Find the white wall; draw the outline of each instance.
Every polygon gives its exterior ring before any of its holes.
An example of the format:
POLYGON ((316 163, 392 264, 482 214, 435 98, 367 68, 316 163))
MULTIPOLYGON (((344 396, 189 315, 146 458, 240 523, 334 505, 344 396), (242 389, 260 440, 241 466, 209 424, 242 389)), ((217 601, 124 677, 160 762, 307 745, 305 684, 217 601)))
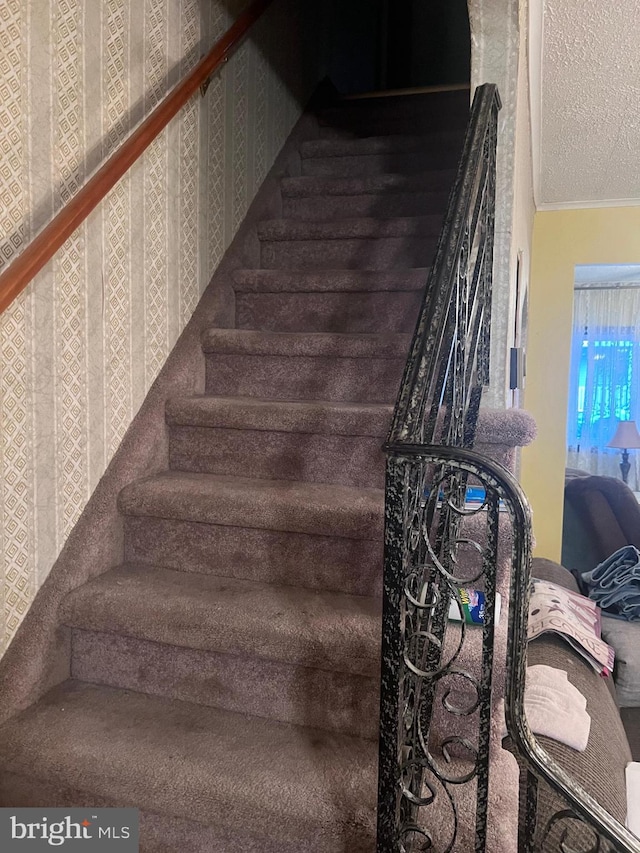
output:
POLYGON ((491 359, 491 384, 483 397, 483 404, 499 408, 519 403, 508 391, 508 354, 513 342, 516 268, 518 253, 522 255, 521 274, 527 284, 534 210, 532 184, 527 57, 527 0, 468 0, 472 42, 472 89, 483 83, 494 83, 498 85, 503 107, 499 115, 497 166, 491 359))

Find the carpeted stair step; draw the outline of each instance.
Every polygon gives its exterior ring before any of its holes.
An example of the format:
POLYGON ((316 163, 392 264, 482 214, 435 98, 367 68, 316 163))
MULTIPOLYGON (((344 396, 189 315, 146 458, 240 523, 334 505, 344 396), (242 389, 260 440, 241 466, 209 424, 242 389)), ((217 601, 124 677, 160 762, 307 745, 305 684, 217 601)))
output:
MULTIPOLYGON (((392 123, 376 118, 367 119, 355 116, 353 120, 348 119, 343 122, 334 121, 332 116, 327 116, 327 123, 320 123, 318 129, 319 138, 332 140, 377 137, 386 135, 390 136, 394 135, 403 136, 416 134, 423 135, 428 135, 439 125, 427 117, 409 118, 399 118, 392 123)), ((447 122, 447 130, 462 134, 466 126, 464 117, 456 117, 447 122)))
POLYGON ((382 541, 347 538, 328 534, 307 534, 253 527, 249 516, 243 528, 219 524, 209 524, 182 518, 175 519, 149 515, 125 515, 124 522, 125 556, 126 561, 163 566, 183 572, 218 574, 222 565, 227 576, 286 584, 300 584, 312 589, 334 590, 356 595, 380 596, 382 585, 382 541))
MULTIPOLYGON (((341 483, 345 485, 383 487, 385 456, 381 446, 388 431, 393 406, 383 404, 338 403, 325 401, 302 402, 263 400, 256 398, 196 396, 172 399, 167 402, 166 413, 170 439, 170 467, 175 470, 207 472, 222 474, 247 473, 254 477, 341 483)), ((514 471, 516 448, 527 445, 535 438, 536 431, 534 419, 526 411, 482 409, 479 414, 475 450, 514 471)))
POLYGON ((271 269, 331 269, 339 267, 349 269, 357 268, 386 269, 397 267, 417 267, 430 265, 442 221, 442 215, 433 214, 425 216, 385 219, 365 218, 345 219, 334 222, 310 222, 287 219, 265 221, 259 224, 257 229, 261 247, 261 267, 271 269))
POLYGON ((169 428, 169 465, 174 470, 246 475, 253 477, 309 481, 382 488, 384 483, 385 458, 382 449, 382 442, 390 423, 392 409, 391 405, 277 401, 235 397, 229 398, 205 396, 169 400, 165 409, 169 428))
POLYGON ((4 779, 0 792, 0 804, 15 806, 16 802, 41 803, 46 806, 92 804, 139 807, 143 812, 184 821, 185 836, 178 849, 206 849, 208 853, 229 853, 223 841, 231 833, 239 842, 247 835, 247 843, 238 845, 237 851, 255 849, 249 845, 262 838, 265 853, 298 848, 323 853, 372 850, 375 843, 375 812, 377 744, 369 740, 292 725, 165 698, 71 681, 65 682, 0 729, 0 755, 4 779), (190 821, 201 838, 203 825, 211 827, 208 847, 194 847, 188 831, 190 821))
POLYGON ((167 472, 132 484, 120 492, 119 507, 125 518, 125 560, 180 570, 267 582, 375 596, 379 594, 381 582, 380 564, 383 526, 383 496, 381 490, 312 483, 264 480, 207 474, 167 472))
POLYGON ((218 396, 245 396, 285 400, 319 400, 390 403, 395 399, 410 340, 410 335, 393 334, 281 333, 228 329, 208 329, 201 338, 206 360, 206 393, 218 396))
POLYGON ((61 608, 62 621, 71 627, 97 631, 108 631, 173 646, 282 661, 292 664, 371 676, 376 675, 379 667, 379 601, 372 597, 354 596, 293 586, 285 586, 214 575, 187 574, 151 566, 122 565, 79 587, 67 596, 61 608))
MULTIPOLYGON (((321 121, 318 128, 318 135, 320 139, 340 140, 386 136, 429 135, 434 132, 440 132, 438 123, 425 116, 413 118, 399 118, 390 123, 374 117, 368 119, 363 116, 346 117, 344 121, 340 121, 340 117, 336 120, 331 116, 327 115, 326 123, 321 121)), ((466 119, 461 116, 456 116, 447 121, 442 127, 446 133, 456 134, 461 138, 466 128, 466 119)))
POLYGON ((367 334, 382 332, 413 332, 423 292, 429 272, 428 268, 416 268, 399 271, 387 270, 236 270, 233 275, 236 298, 236 326, 241 329, 293 332, 311 331, 367 334))
POLYGON ((73 629, 71 642, 72 658, 71 675, 78 680, 146 693, 292 723, 373 739, 377 738, 379 709, 379 678, 295 665, 262 658, 223 654, 212 651, 173 646, 110 632, 73 629))
POLYGON ((234 527, 239 532, 250 522, 250 527, 296 533, 337 536, 355 539, 382 539, 382 495, 380 490, 356 488, 329 484, 307 483, 168 471, 135 482, 125 487, 119 495, 119 508, 124 514, 186 520, 234 527))
POLYGON ((232 274, 236 293, 249 293, 333 293, 423 291, 429 271, 427 268, 408 268, 400 270, 353 270, 347 269, 319 270, 295 269, 287 270, 255 269, 236 269, 232 274))
MULTIPOLYGON (((236 853, 300 853, 300 842, 260 837, 219 825, 206 824, 187 818, 179 818, 166 814, 161 814, 139 809, 140 840, 139 853, 236 853)), ((45 808, 53 807, 111 808, 123 805, 112 798, 90 794, 70 788, 58 780, 54 782, 38 779, 34 786, 27 777, 5 772, 0 778, 0 800, 10 804, 14 808, 28 807, 45 808)), ((318 846, 312 841, 303 848, 313 853, 325 853, 325 846, 321 840, 318 846)), ((364 847, 357 847, 359 853, 370 853, 371 843, 364 847)))
POLYGON ((468 114, 470 101, 470 86, 461 85, 459 87, 426 91, 416 91, 400 93, 390 96, 385 92, 372 92, 362 96, 346 96, 317 110, 319 123, 323 125, 347 124, 351 121, 356 122, 360 120, 382 120, 390 125, 399 120, 412 120, 438 119, 438 126, 446 126, 448 115, 456 120, 462 115, 468 114))
POLYGON ((66 598, 60 611, 63 623, 75 629, 72 638, 72 676, 78 679, 146 692, 310 726, 338 730, 361 736, 375 737, 377 678, 379 667, 380 601, 373 598, 208 575, 188 574, 150 566, 123 565, 79 587, 66 598))
POLYGON ((416 216, 443 212, 448 196, 448 188, 433 189, 429 180, 430 174, 419 173, 413 176, 392 174, 349 178, 300 177, 282 179, 281 184, 283 207, 283 217, 301 220, 330 220, 360 217, 379 217, 386 218, 416 216))
POLYGON ((384 97, 360 99, 346 99, 318 112, 320 134, 324 136, 351 133, 361 136, 369 136, 379 134, 401 134, 432 131, 437 128, 456 129, 463 130, 468 122, 470 97, 469 88, 452 91, 406 95, 392 98, 384 97))
POLYGON ((376 136, 352 139, 320 139, 304 141, 300 147, 302 176, 336 178, 341 177, 350 178, 388 174, 418 174, 429 172, 432 190, 446 189, 452 184, 462 144, 462 134, 456 133, 434 133, 423 136, 412 135, 402 136, 376 136))
POLYGON ((530 444, 536 438, 537 428, 534 418, 527 412, 521 409, 480 409, 476 434, 475 451, 487 457, 498 461, 515 474, 516 452, 517 448, 530 444))

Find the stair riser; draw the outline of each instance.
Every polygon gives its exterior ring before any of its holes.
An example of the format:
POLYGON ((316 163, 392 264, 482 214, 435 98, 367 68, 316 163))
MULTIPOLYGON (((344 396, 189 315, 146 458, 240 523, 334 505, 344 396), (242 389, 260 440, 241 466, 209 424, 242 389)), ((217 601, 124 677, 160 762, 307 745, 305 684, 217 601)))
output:
POLYGON ((359 177, 390 173, 413 174, 433 170, 448 170, 457 166, 458 156, 457 152, 442 150, 437 152, 391 153, 328 157, 310 157, 302 159, 302 175, 310 177, 359 177))
POLYGON ((313 271, 296 270, 292 271, 259 269, 255 270, 237 270, 233 276, 236 298, 240 298, 243 294, 304 293, 316 293, 324 295, 335 293, 380 293, 410 290, 423 291, 429 272, 429 268, 413 268, 404 270, 388 271, 351 270, 313 271))
MULTIPOLYGON (((290 841, 277 838, 261 838, 244 834, 242 830, 209 825, 187 818, 160 815, 140 809, 140 853, 231 853, 300 853, 301 841, 290 841)), ((130 807, 134 801, 124 797, 119 799, 116 792, 109 798, 73 788, 58 781, 54 783, 23 775, 3 771, 0 777, 0 806, 14 808, 115 808, 130 807)), ((344 853, 344 842, 319 836, 304 839, 304 850, 308 853, 344 853)), ((364 833, 364 837, 351 839, 348 843, 349 853, 371 853, 375 846, 375 839, 364 833)), ((210 819, 215 820, 216 815, 212 814, 210 819)))
POLYGON ((380 540, 375 541, 311 535, 259 529, 224 526, 150 517, 125 517, 125 561, 154 565, 179 571, 218 575, 259 581, 335 591, 359 595, 380 595, 382 583, 382 520, 380 526, 380 540))
MULTIPOLYGON (((321 123, 319 127, 319 137, 325 139, 337 139, 399 135, 423 135, 427 136, 434 133, 438 125, 431 117, 411 118, 398 117, 391 122, 380 118, 355 115, 348 120, 331 124, 321 123)), ((450 116, 442 125, 448 132, 455 131, 463 132, 467 124, 468 116, 459 115, 450 116)))
POLYGON ((238 328, 271 331, 298 332, 371 333, 392 332, 412 332, 416 322, 422 295, 419 291, 400 292, 304 293, 237 293, 236 298, 236 322, 238 328))
POLYGON ((400 359, 304 357, 206 354, 206 393, 221 396, 244 396, 283 400, 317 400, 386 403, 393 402, 397 394, 404 364, 400 359))
POLYGON ((359 487, 383 488, 385 460, 381 447, 383 437, 355 436, 330 436, 318 434, 176 426, 170 427, 170 467, 174 470, 247 476, 260 478, 314 482, 334 483, 359 487))
POLYGON ((311 196, 283 199, 283 217, 309 221, 369 217, 385 218, 418 216, 442 212, 447 200, 446 194, 410 192, 411 193, 370 193, 359 195, 344 195, 311 196))
POLYGON ((400 267, 418 267, 430 265, 435 251, 436 235, 423 235, 416 237, 395 237, 312 240, 285 240, 273 241, 266 239, 261 240, 261 264, 264 269, 330 269, 337 268, 356 269, 360 268, 377 269, 388 269, 400 267))
POLYGON ((373 739, 377 736, 378 694, 376 679, 298 666, 256 658, 247 658, 156 643, 115 634, 74 629, 72 633, 72 677, 85 681, 210 706, 261 717, 373 739))
POLYGON ((509 470, 515 473, 515 468, 516 452, 515 448, 502 444, 488 444, 476 442, 474 450, 480 454, 496 461, 509 470))

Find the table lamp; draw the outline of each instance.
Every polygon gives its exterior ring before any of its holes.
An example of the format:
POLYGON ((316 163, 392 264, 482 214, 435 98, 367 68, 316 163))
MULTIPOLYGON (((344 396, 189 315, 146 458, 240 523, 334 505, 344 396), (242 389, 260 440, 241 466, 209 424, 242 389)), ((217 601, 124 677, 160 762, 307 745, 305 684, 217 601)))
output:
POLYGON ((616 431, 608 446, 622 450, 622 461, 620 464, 622 478, 624 483, 628 484, 628 474, 630 469, 628 449, 633 449, 640 448, 640 436, 635 421, 619 421, 616 431))

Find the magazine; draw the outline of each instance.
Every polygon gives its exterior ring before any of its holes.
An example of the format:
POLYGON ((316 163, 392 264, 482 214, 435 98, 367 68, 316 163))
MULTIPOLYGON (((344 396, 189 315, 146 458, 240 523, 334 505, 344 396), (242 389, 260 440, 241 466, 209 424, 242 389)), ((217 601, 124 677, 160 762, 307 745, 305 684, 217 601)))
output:
POLYGON ((613 671, 614 659, 614 650, 601 639, 601 621, 600 608, 590 599, 547 581, 533 580, 528 623, 528 640, 532 640, 544 633, 551 631, 558 634, 592 665, 598 673, 607 676, 613 671))

